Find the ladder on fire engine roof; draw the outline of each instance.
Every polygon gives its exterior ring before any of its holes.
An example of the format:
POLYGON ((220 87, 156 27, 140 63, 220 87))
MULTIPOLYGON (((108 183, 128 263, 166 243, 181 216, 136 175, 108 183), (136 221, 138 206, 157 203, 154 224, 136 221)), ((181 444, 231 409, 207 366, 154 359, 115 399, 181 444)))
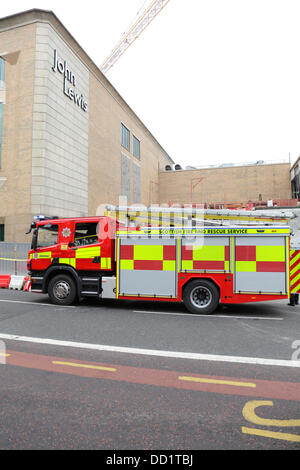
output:
POLYGON ((129 207, 123 206, 115 206, 107 205, 105 209, 104 215, 109 216, 115 219, 126 226, 134 225, 161 226, 178 226, 231 225, 289 225, 290 219, 294 217, 293 212, 284 212, 284 217, 276 211, 261 211, 259 214, 257 211, 235 210, 229 210, 202 209, 190 207, 178 208, 147 207, 138 205, 129 207))

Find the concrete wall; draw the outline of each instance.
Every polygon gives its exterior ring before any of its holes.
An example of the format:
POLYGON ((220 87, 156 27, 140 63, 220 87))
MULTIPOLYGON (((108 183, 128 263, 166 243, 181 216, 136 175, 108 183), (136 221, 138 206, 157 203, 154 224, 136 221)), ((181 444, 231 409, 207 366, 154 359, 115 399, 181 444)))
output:
POLYGON ((291 199, 290 169, 290 164, 261 165, 215 168, 201 169, 197 170, 167 171, 160 172, 159 177, 159 198, 161 204, 170 202, 175 203, 224 203, 258 202, 261 194, 262 201, 266 201, 272 199, 291 199), (191 199, 191 187, 193 187, 192 192, 192 202, 191 199))
POLYGON ((5 52, 5 81, 6 101, 3 107, 2 140, 2 163, 0 171, 0 178, 7 178, 6 182, 0 187, 0 216, 5 218, 5 239, 11 241, 25 241, 25 227, 29 226, 31 215, 31 182, 32 172, 31 168, 32 150, 33 104, 35 69, 35 53, 36 25, 32 24, 17 29, 0 32, 0 52, 5 52))
POLYGON ((88 136, 89 108, 85 111, 66 95, 71 88, 82 100, 81 95, 88 101, 89 95, 89 73, 87 69, 49 24, 37 23, 36 33, 35 79, 33 117, 32 187, 31 204, 31 212, 68 217, 80 215, 88 216, 88 136), (56 67, 58 59, 69 71, 69 81, 56 67))

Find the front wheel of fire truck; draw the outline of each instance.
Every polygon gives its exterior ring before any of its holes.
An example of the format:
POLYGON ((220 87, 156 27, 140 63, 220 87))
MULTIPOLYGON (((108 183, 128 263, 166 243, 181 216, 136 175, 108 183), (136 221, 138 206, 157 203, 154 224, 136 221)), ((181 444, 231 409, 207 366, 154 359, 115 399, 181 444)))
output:
POLYGON ((70 276, 63 274, 59 274, 61 275, 57 275, 50 280, 48 288, 48 293, 49 297, 54 304, 61 305, 71 305, 74 301, 76 297, 76 286, 74 280, 70 276))
POLYGON ((215 311, 219 304, 219 292, 217 287, 213 283, 208 280, 193 280, 185 287, 183 295, 183 301, 185 306, 191 313, 200 314, 210 314, 215 311))

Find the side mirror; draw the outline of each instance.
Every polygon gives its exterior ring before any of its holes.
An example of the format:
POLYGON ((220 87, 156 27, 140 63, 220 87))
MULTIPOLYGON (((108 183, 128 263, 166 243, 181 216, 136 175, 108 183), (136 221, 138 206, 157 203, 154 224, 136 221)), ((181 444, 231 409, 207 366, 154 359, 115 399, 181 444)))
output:
POLYGON ((26 231, 26 235, 30 234, 33 229, 37 227, 36 226, 35 222, 32 222, 30 227, 29 230, 26 231))
POLYGON ((32 248, 35 252, 37 249, 37 239, 38 231, 36 228, 33 233, 32 241, 31 250, 32 248))

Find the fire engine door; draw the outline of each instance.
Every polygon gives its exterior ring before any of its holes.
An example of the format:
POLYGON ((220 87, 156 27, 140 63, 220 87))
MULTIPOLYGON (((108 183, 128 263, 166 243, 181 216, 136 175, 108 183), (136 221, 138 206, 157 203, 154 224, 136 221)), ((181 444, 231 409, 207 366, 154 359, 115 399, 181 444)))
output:
POLYGON ((287 279, 287 248, 286 237, 282 236, 245 236, 235 238, 235 293, 270 293, 285 294, 288 292, 287 279))
POLYGON ((101 266, 101 248, 98 243, 98 222, 90 222, 88 223, 77 223, 75 227, 74 247, 75 253, 76 265, 76 269, 81 270, 99 270, 101 266))
POLYGON ((174 298, 177 294, 177 269, 176 248, 177 244, 175 239, 151 239, 138 237, 140 238, 119 238, 118 253, 119 251, 118 268, 118 292, 120 296, 132 295, 132 296, 167 297, 174 298))

